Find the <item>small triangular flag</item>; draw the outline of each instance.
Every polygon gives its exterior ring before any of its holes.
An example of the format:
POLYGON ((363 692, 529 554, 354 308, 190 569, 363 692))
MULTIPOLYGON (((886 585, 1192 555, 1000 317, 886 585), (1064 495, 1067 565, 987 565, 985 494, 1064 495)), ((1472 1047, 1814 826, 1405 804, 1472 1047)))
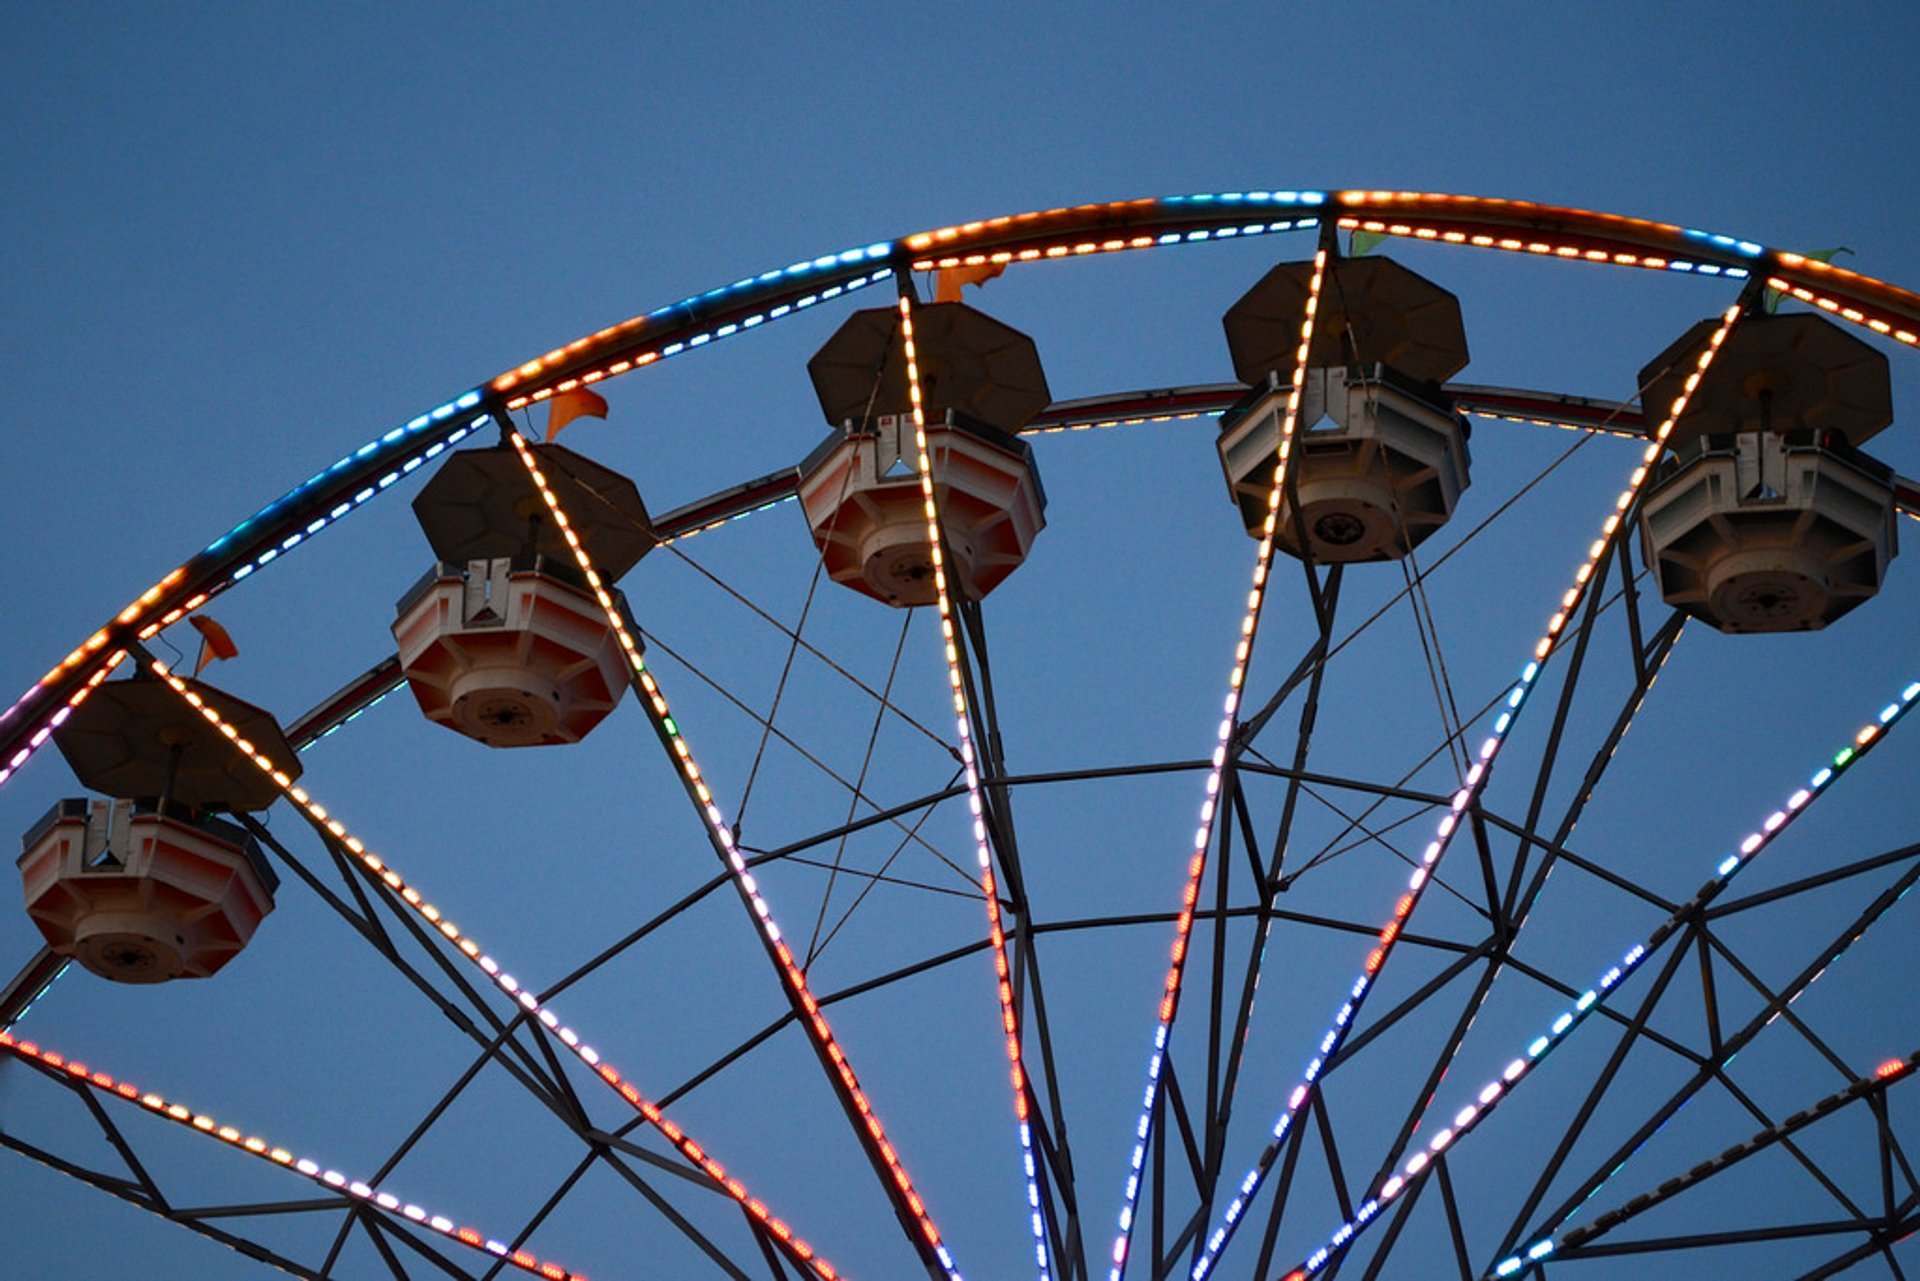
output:
POLYGON ((233 659, 238 655, 237 646, 223 626, 209 616, 198 614, 190 617, 188 621, 202 637, 202 644, 195 668, 195 676, 199 675, 212 661, 233 659))
MULTIPOLYGON (((1803 256, 1808 259, 1830 264, 1834 258, 1842 253, 1851 256, 1855 253, 1851 248, 1844 246, 1837 246, 1831 248, 1806 252, 1803 256)), ((1769 288, 1765 290, 1764 309, 1767 314, 1775 314, 1784 297, 1780 291, 1769 288)))
POLYGON ((1349 252, 1350 257, 1360 257, 1367 254, 1381 243, 1388 239, 1388 234, 1359 230, 1351 232, 1349 252))
POLYGON ((587 416, 605 419, 609 409, 608 402, 598 394, 584 387, 558 393, 550 398, 546 441, 551 442, 561 430, 576 418, 587 416))
POLYGON ((1006 263, 1000 262, 940 269, 936 274, 936 291, 935 302, 960 302, 962 289, 966 284, 981 286, 988 280, 998 277, 1004 272, 1006 263))

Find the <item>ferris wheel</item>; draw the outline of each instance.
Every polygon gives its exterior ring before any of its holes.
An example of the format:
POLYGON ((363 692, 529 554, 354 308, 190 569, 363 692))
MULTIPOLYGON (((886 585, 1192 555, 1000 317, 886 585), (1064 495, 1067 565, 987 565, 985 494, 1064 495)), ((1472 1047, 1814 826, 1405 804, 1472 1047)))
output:
MULTIPOLYGON (((1698 229, 1505 199, 1304 189, 1134 200, 968 222, 757 273, 556 347, 367 442, 231 528, 87 636, 0 717, 0 772, 35 940, 0 995, 0 1161, 45 1167, 293 1276, 1189 1278, 1906 1275, 1920 1265, 1911 914, 1920 863, 1902 722, 1920 694, 1913 598, 1893 561, 1920 490, 1898 474, 1894 356, 1920 344, 1920 296, 1825 261, 1698 229), (1241 274, 1217 309, 1233 380, 1094 387, 1057 399, 1052 329, 988 312, 1030 278, 1210 244, 1241 274), (1611 398, 1469 378, 1482 303, 1463 287, 1533 261, 1508 294, 1656 283, 1689 324, 1624 335, 1611 398), (576 419, 644 413, 651 367, 713 362, 723 411, 737 353, 812 323, 811 354, 784 375, 822 420, 688 463, 623 474, 576 419), (187 661, 181 638, 231 647, 205 611, 257 600, 264 619, 315 609, 307 565, 379 596, 384 631, 341 623, 271 665, 299 679, 261 693, 187 661), (323 562, 330 540, 384 513, 387 555, 323 562)), ((1131 298, 1118 333, 1155 343, 1153 306, 1131 298)))

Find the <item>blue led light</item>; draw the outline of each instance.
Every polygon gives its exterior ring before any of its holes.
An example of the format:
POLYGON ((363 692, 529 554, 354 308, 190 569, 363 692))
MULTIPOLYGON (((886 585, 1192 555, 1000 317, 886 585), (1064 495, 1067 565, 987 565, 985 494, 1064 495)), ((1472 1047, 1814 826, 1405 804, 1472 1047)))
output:
POLYGON ((71 962, 62 962, 46 982, 25 1004, 14 1017, 12 1021, 0 1026, 0 1030, 9 1030, 18 1025, 48 993, 54 985, 70 968, 71 962))

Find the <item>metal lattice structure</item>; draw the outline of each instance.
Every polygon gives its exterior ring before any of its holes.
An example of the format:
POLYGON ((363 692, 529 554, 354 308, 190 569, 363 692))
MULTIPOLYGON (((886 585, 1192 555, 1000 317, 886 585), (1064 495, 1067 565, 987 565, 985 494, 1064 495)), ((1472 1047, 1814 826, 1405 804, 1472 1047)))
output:
MULTIPOLYGON (((0 1116, 0 1146, 294 1276, 621 1275, 1039 1277, 1599 1277, 1758 1266, 1758 1275, 1908 1275, 1920 1205, 1908 1080, 1917 1064, 1911 996, 1849 971, 1864 950, 1900 965, 1920 863, 1896 731, 1920 693, 1913 671, 1800 712, 1819 754, 1689 786, 1688 744, 1733 757, 1753 728, 1735 717, 1661 725, 1659 691, 1686 621, 1658 597, 1634 529, 1641 498, 1694 380, 1667 406, 1448 382, 1450 402, 1480 425, 1475 461, 1533 450, 1511 474, 1489 467, 1445 529, 1398 566, 1310 564, 1276 551, 1319 300, 1346 232, 1698 279, 1716 315, 1695 374, 1757 308, 1808 306, 1894 348, 1920 346, 1920 295, 1798 255, 1684 227, 1510 201, 1406 193, 1289 191, 1146 200, 993 219, 887 241, 752 276, 553 349, 372 440, 238 525, 128 605, 0 714, 0 784, 10 783, 76 706, 127 665, 166 682, 228 739, 244 738, 163 661, 167 632, 463 443, 507 441, 561 530, 580 477, 546 475, 523 434, 538 403, 812 312, 852 293, 894 293, 915 405, 915 274, 1293 235, 1316 243, 1262 536, 1220 492, 1180 552, 1206 561, 1125 632, 1074 629, 1054 600, 948 591, 913 613, 810 587, 796 614, 759 605, 765 581, 812 557, 808 538, 767 511, 797 493, 794 464, 646 519, 661 546, 616 594, 576 539, 571 550, 629 667, 637 710, 665 758, 595 741, 647 797, 638 842, 673 864, 572 903, 592 924, 521 932, 488 873, 428 885, 407 842, 350 826, 316 782, 250 742, 241 751, 291 820, 243 819, 281 874, 283 913, 320 920, 412 1014, 390 1109, 335 1078, 329 1110, 368 1103, 365 1165, 337 1169, 228 1115, 37 1030, 70 996, 58 956, 31 956, 0 996, 1 1088, 33 1103, 0 1116), (521 1130, 471 1123, 509 1096, 541 1140, 484 1230, 412 1188, 447 1191, 521 1130), (1226 699, 1211 738, 1151 724, 1152 748, 1035 690, 1078 674, 1106 704, 1163 716, 1158 684, 1226 699), (1539 555, 1556 587, 1497 619, 1473 584, 1539 555), (1542 511, 1528 496, 1579 469, 1590 509, 1542 511), (709 627, 672 605, 698 598, 741 612, 709 627), (1177 611, 1192 610, 1218 634, 1198 656, 1177 611), (203 1178, 174 1150, 226 1149, 203 1178)), ((1231 382, 1056 401, 1024 427, 1052 489, 1073 448, 1144 432, 1213 466, 1206 422, 1249 394, 1231 382)), ((363 672, 288 725, 291 750, 319 757, 403 679, 370 635, 363 672)), ((1785 652, 1787 665, 1849 668, 1859 633, 1833 630, 1785 652)), ((944 538, 924 416, 914 415, 928 546, 944 538)), ((1895 576, 1846 626, 1908 609, 1895 576)), ((1769 638, 1713 639, 1713 672, 1769 638)), ((1902 511, 1920 514, 1920 489, 1893 482, 1902 511)))

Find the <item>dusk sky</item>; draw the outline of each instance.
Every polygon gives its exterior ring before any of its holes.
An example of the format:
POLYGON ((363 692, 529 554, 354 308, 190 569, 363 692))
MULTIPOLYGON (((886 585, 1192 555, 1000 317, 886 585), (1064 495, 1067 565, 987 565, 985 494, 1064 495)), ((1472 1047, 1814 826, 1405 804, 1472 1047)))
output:
MULTIPOLYGON (((767 270, 978 218, 1143 196, 1368 188, 1509 197, 1701 227, 1920 287, 1913 138, 1920 18, 1905 6, 1417 5, 555 6, 73 7, 16 5, 0 48, 0 362, 10 387, 0 680, 8 701, 169 569, 360 444, 581 335, 767 270)), ((1034 438, 1050 506, 1030 560, 984 603, 1009 768, 1020 775, 1207 757, 1254 564, 1204 418, 1034 438)), ((954 727, 934 612, 903 614, 830 583, 790 502, 652 553, 622 583, 679 726, 746 850, 771 851, 872 812, 826 770, 893 806, 950 786, 954 727)), ((494 752, 425 722, 403 690, 306 753, 304 787, 538 993, 715 876, 721 866, 638 705, 624 705, 580 746, 494 752)), ((357 1178, 376 1170, 474 1060, 475 1047, 284 869, 276 913, 213 980, 121 988, 74 969, 14 1031, 357 1178)), ((1920 591, 1911 557, 1894 560, 1882 595, 1819 634, 1736 638, 1689 625, 1568 847, 1667 902, 1686 900, 1731 849, 1920 674, 1920 591)), ((1476 744, 1638 458, 1633 442, 1568 431, 1476 420, 1472 486, 1421 566, 1514 499, 1430 584, 1431 638, 1401 602, 1328 666, 1312 768, 1443 795, 1457 786, 1422 640, 1434 641, 1476 744)), ((1037 920, 1157 919, 1050 935, 1042 959, 1090 1266, 1104 1278, 1204 770, 1020 790, 1020 844, 1037 920)), ((979 950, 829 1006, 835 1029, 966 1278, 1010 1281, 1035 1269, 990 956, 979 950)), ((827 433, 805 366, 850 311, 896 301, 884 283, 602 385, 610 414, 570 426, 562 443, 632 478, 655 515, 799 462, 827 433)), ((1311 230, 1015 267, 966 300, 1035 338, 1054 399, 1231 380, 1220 314, 1274 264, 1313 256, 1311 230)), ((1736 283, 1393 241, 1375 248, 1459 295, 1472 360, 1458 381, 1627 401, 1646 362, 1738 295, 1736 283)), ((851 1278, 921 1275, 801 1031, 790 1024, 677 1099, 669 1114, 851 1278)), ((1331 788, 1304 802, 1288 866, 1334 845, 1289 905, 1368 929, 1277 928, 1268 943, 1224 1181, 1251 1165, 1439 816, 1401 799, 1366 820, 1381 840, 1342 841, 1367 796, 1331 788)), ((394 604, 432 560, 409 506, 417 475, 208 606, 241 649, 206 678, 290 721, 393 651, 394 604)), ((987 932, 964 796, 765 867, 760 887, 822 994, 975 945, 987 932)), ((554 1008, 653 1098, 669 1094, 788 1010, 743 905, 723 887, 554 1001, 554 1008)), ((503 1240, 522 1230, 584 1150, 499 1068, 485 1068, 388 1178, 397 1195, 503 1240)), ((12 1152, 0 1151, 0 1277, 245 1277, 270 1270, 12 1152)), ((1571 869, 1551 877, 1515 956, 1551 983, 1505 973, 1435 1098, 1428 1135, 1558 1012, 1663 918, 1658 908, 1571 869)), ((1589 1026, 1456 1152, 1473 1267, 1485 1270, 1619 1033, 1589 1026)), ((1847 1069, 1868 1071, 1919 1046, 1912 899, 1879 921, 1794 1007, 1847 1069)), ((1742 895, 1912 842, 1920 731, 1906 729, 1844 776, 1739 885, 1742 895)), ((725 1275, 607 1167, 593 1165, 527 1247, 597 1281, 725 1275)), ((1461 1004, 1455 998, 1373 1040, 1328 1105, 1356 1188, 1379 1167, 1461 1004)), ((316 1197, 326 1190, 122 1105, 117 1112, 186 1205, 316 1197)), ((1831 1195, 1778 1152, 1647 1215, 1636 1235, 1745 1230, 1831 1195)), ((1783 984, 1912 859, 1727 925, 1728 947, 1783 984)), ((1727 1091, 1702 1096, 1571 1223, 1585 1222, 1763 1128, 1727 1091)), ((105 1169, 116 1159, 73 1094, 0 1059, 0 1132, 105 1169)), ((1737 1086, 1775 1121, 1848 1081, 1779 1025, 1741 1054, 1737 1086)), ((1626 693, 1625 620, 1606 613, 1547 813, 1556 815, 1626 693)), ((1280 556, 1247 687, 1264 702, 1313 636, 1299 564, 1280 556)), ((1653 1051, 1633 1057, 1572 1166, 1630 1133, 1683 1074, 1653 1051)), ((1882 1195, 1858 1108, 1803 1141, 1857 1202, 1882 1195)), ((80 785, 48 750, 0 788, 0 831, 18 834, 80 785)), ((1342 1223, 1320 1172, 1303 1176, 1270 1264, 1279 1277, 1342 1223)), ((1890 359, 1895 423, 1867 452, 1915 478, 1916 351, 1866 335, 1890 359)), ((1708 1254, 1687 1276, 1801 1276, 1854 1239, 1708 1254)), ((769 1274, 731 1203, 642 1165, 751 1276, 769 1274)), ((1463 848, 1409 929, 1467 939, 1481 874, 1463 848)), ((1559 686, 1546 686, 1487 805, 1521 819, 1559 686)), ((1454 1275, 1445 1220, 1426 1202, 1383 1277, 1454 1275)), ((1339 607, 1342 636, 1407 585, 1397 565, 1348 570, 1339 607)), ((232 1222, 317 1267, 340 1216, 232 1222)), ((1207 1070, 1206 1008, 1194 999, 1174 1033, 1183 1081, 1207 1070)), ((276 837, 339 886, 320 845, 284 803, 267 820, 276 837)), ((0 981, 41 943, 18 906, 0 913, 0 981)), ((613 1130, 633 1112, 573 1064, 593 1126, 613 1130)), ((1632 1255, 1553 1270, 1606 1278, 1662 1275, 1632 1255)), ((375 1247, 356 1233, 334 1274, 385 1276, 375 1247)), ((1261 743, 1284 766, 1299 719, 1297 695, 1261 743)), ((1916 1087, 1895 1083, 1890 1123, 1912 1151, 1916 1087)), ((1920 1271, 1912 1239, 1847 1275, 1920 1271)), ((1258 1232, 1250 1228, 1214 1276, 1255 1276, 1258 1232)), ((1440 965, 1414 953, 1381 1000, 1404 998, 1440 965)), ((1283 787, 1248 784, 1256 826, 1272 831, 1283 787)), ((155 642, 162 659, 191 664, 194 635, 182 625, 155 642)), ((1709 1035, 1684 1008, 1655 1021, 1677 1042, 1709 1035)), ((1728 977, 1729 1027, 1764 1003, 1728 977)), ((1246 923, 1229 928, 1228 966, 1245 966, 1246 923)), ((455 1266, 484 1272, 486 1256, 446 1244, 455 1266)))

